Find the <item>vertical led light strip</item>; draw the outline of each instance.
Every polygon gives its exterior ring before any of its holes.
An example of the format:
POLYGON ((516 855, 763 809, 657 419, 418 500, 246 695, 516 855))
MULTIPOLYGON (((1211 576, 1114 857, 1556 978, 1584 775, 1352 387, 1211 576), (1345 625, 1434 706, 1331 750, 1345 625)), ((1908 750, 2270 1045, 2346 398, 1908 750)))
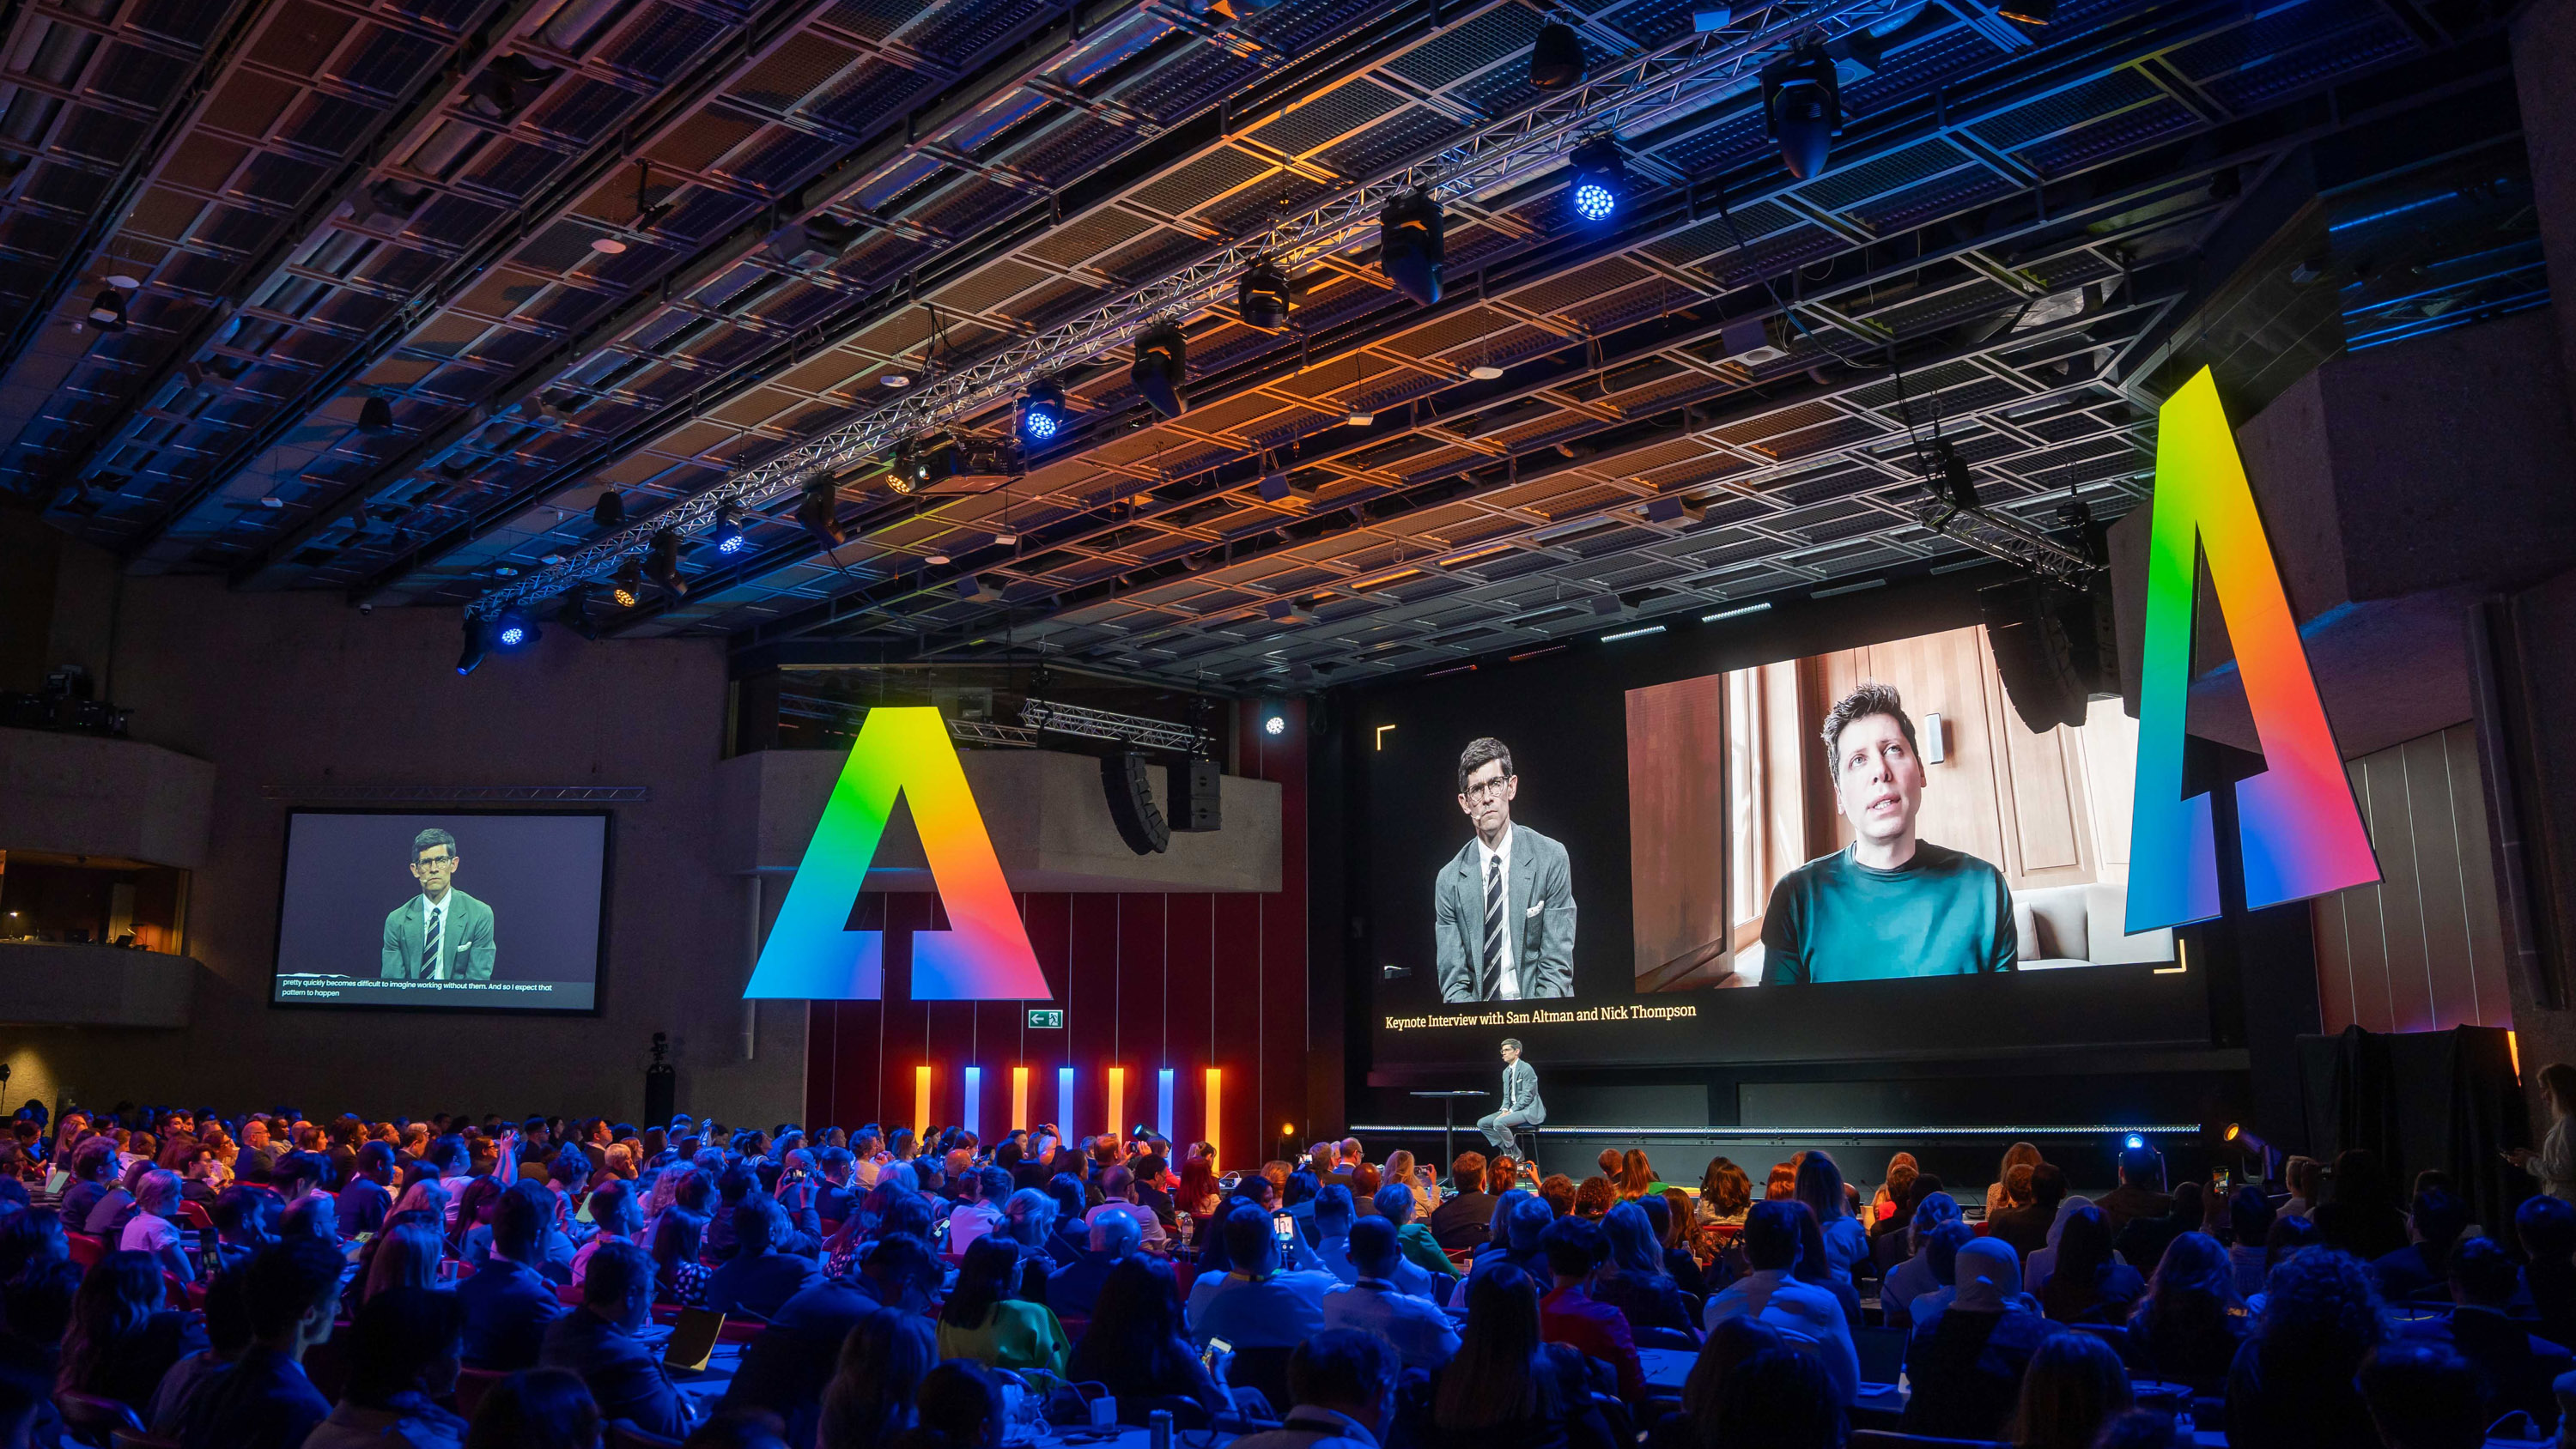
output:
POLYGON ((1175 1070, 1165 1066, 1158 1071, 1155 1131, 1167 1140, 1175 1137, 1175 1070))
POLYGON ((982 1071, 981 1066, 966 1066, 963 1075, 963 1113, 961 1122, 966 1131, 981 1140, 983 1135, 980 1119, 980 1102, 982 1071))
POLYGON ((907 801, 951 928, 913 932, 913 1000, 1052 999, 952 743, 935 707, 880 707, 871 709, 841 771, 744 994, 746 998, 879 999, 883 996, 883 932, 847 930, 847 923, 898 797, 907 801))
POLYGON ((1012 1067, 1011 1118, 1005 1130, 1025 1129, 1033 1126, 1029 1113, 1029 1087, 1030 1069, 1024 1065, 1012 1067))
POLYGON ((931 1126, 932 1111, 933 1067, 927 1063, 915 1067, 915 1098, 914 1123, 916 1144, 925 1150, 931 1126))
POLYGON ((1108 1133, 1123 1140, 1126 1134, 1124 1116, 1126 1069, 1120 1066, 1112 1066, 1107 1069, 1107 1089, 1108 1133))
POLYGON ((1058 1068, 1057 1076, 1058 1098, 1057 1124, 1059 1132, 1068 1143, 1079 1137, 1078 1123, 1075 1116, 1075 1069, 1069 1065, 1058 1068))
POLYGON ((2183 797, 2183 763, 2199 559, 2205 557, 2267 768, 2235 785, 2248 909, 2254 909, 2376 881, 2380 874, 2211 374, 2205 367, 2162 405, 2148 566, 2132 851, 2126 925, 2132 933, 2214 917, 2220 910, 2211 803, 2207 794, 2183 797))
POLYGON ((1205 1070, 1205 1098, 1204 1102, 1205 1124, 1203 1139, 1209 1144, 1217 1162, 1223 1162, 1220 1127, 1223 1069, 1212 1066, 1205 1070))

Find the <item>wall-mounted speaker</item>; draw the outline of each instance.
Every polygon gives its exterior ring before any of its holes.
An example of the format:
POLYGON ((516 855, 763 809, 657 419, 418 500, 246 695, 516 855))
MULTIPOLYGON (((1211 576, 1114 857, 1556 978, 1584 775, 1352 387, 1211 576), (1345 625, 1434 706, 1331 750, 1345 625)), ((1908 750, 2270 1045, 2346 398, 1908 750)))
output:
POLYGON ((2103 626, 2107 589, 2073 589, 2037 579, 2025 579, 1981 589, 1978 601, 2006 695, 2025 724, 2037 733, 2062 725, 2082 726, 2092 697, 2117 691, 2117 670, 2103 626))
POLYGON ((1213 832, 1222 829, 1220 802, 1221 776, 1220 767, 1215 760, 1194 758, 1172 766, 1167 773, 1169 805, 1168 820, 1170 830, 1186 832, 1213 832))
POLYGON ((1163 852, 1168 849, 1170 828, 1152 796, 1146 761, 1141 754, 1130 752, 1102 756, 1101 764, 1103 784, 1109 810, 1122 840, 1135 854, 1144 855, 1163 852))

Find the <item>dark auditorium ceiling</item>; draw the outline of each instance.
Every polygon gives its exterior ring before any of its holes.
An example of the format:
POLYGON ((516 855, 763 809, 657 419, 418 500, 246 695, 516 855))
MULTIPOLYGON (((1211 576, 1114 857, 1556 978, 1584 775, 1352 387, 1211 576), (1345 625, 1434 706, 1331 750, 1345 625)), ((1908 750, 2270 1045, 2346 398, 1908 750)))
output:
POLYGON ((1690 0, 1557 3, 1585 42, 1592 81, 1569 100, 1530 89, 1526 57, 1547 9, 1526 0, 1148 0, 15 0, 0 61, 0 486, 141 573, 223 573, 238 590, 327 589, 370 603, 551 609, 669 523, 685 530, 686 597, 586 606, 603 633, 720 635, 775 659, 976 663, 1047 656, 1100 672, 1242 693, 1542 651, 1564 641, 1988 559, 1960 538, 2070 540, 2069 503, 2108 520, 2144 496, 2154 403, 2184 368, 2215 357, 2286 368, 2545 302, 2498 10, 2480 0, 2062 1, 2036 26, 1967 0, 1784 0, 1696 33, 1690 0), (1846 123, 1820 176, 1795 181, 1766 133, 1757 69, 1793 44, 1868 33, 1885 53, 1839 66, 1846 123), (804 461, 899 421, 995 445, 978 471, 898 494, 875 445, 826 468, 849 539, 827 558, 795 518, 804 461), (1425 308, 1380 275, 1373 199, 1404 180, 1447 188, 1446 294, 1425 308), (1188 307, 1189 409, 1167 421, 1140 403, 1125 345, 1070 347, 1210 278, 1188 307), (1217 257, 1278 227, 1291 239, 1298 303, 1285 329, 1247 326, 1217 257), (1611 225, 1586 225, 1567 203, 1563 152, 1615 120, 1632 188, 1611 225), (1968 463, 1999 524, 1930 529, 1921 458, 1935 429, 1968 463), (1046 447, 1016 445, 1014 398, 1041 375, 1064 382, 1073 415, 1046 447), (713 499, 751 504, 737 551, 712 547, 713 499), (593 525, 602 489, 620 490, 629 526, 593 525))

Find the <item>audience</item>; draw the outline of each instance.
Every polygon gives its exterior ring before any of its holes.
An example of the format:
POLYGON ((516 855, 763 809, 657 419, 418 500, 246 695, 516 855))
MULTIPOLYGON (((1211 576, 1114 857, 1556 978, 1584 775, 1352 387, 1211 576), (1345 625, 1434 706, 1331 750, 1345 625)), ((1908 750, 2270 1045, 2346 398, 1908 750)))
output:
POLYGON ((1683 1386, 1681 1407, 1654 1425, 1648 1440, 1653 1449, 1691 1449, 1710 1440, 1719 1431, 1721 1409, 1728 1380, 1739 1367, 1760 1352, 1786 1346, 1780 1334, 1755 1319, 1737 1316, 1721 1324, 1706 1337, 1683 1386))
POLYGON ((434 1449, 461 1443, 469 1430, 466 1421, 438 1402, 452 1395, 459 1371, 463 1328, 463 1307, 454 1293, 408 1286, 375 1293, 359 1309, 348 1335, 350 1369, 346 1389, 325 1420, 304 1441, 304 1449, 379 1449, 383 1446, 434 1449))
POLYGON ((813 1441, 824 1449, 882 1449, 913 1424, 913 1404, 920 1386, 936 1361, 931 1327, 918 1315, 888 1308, 875 1309, 851 1328, 840 1346, 833 1372, 821 1399, 818 1430, 813 1441))
POLYGON ((812 1256, 793 1251, 786 1240, 792 1230, 785 1211, 771 1196, 751 1196, 732 1209, 734 1254, 710 1274, 704 1289, 704 1306, 729 1316, 768 1319, 787 1301, 815 1281, 820 1271, 812 1256))
POLYGON ((1541 1299, 1542 1338, 1574 1347, 1590 1358, 1609 1364, 1616 1373, 1620 1397, 1633 1403, 1644 1396, 1643 1368, 1630 1325, 1620 1310, 1595 1300, 1590 1291, 1608 1261, 1609 1246, 1599 1225, 1578 1215, 1559 1219, 1546 1228, 1541 1239, 1554 1285, 1541 1299))
POLYGON ((1427 1298, 1404 1291, 1394 1275, 1404 1264, 1398 1250, 1396 1227, 1386 1216, 1374 1216, 1354 1224, 1347 1241, 1356 1276, 1349 1285, 1326 1292, 1321 1303, 1321 1318, 1328 1328, 1365 1330, 1386 1339, 1407 1369, 1435 1371, 1451 1360, 1460 1345, 1453 1318, 1427 1298))
POLYGON ((116 1399, 139 1411, 147 1409, 164 1374, 179 1360, 208 1346, 205 1332, 185 1314, 163 1309, 165 1285, 161 1270, 151 1256, 134 1250, 106 1254, 80 1279, 68 1332, 63 1335, 57 1380, 59 1391, 116 1399))
POLYGON ((2477 1449, 2484 1444, 2492 1407, 2479 1372, 2471 1363, 2436 1343, 2403 1342, 2384 1345, 2365 1359, 2358 1376, 2359 1389, 2383 1449, 2477 1449))
POLYGON ((2235 1285, 2235 1274, 2224 1247, 2206 1234, 2190 1232, 2174 1237, 2128 1321, 2128 1360, 2133 1369, 2154 1379, 2187 1385, 2197 1394, 2222 1393, 2237 1349, 2248 1329, 2247 1311, 2235 1285))
POLYGON ((486 1391, 472 1417, 463 1449, 597 1449, 603 1425, 599 1410, 579 1376, 559 1370, 534 1370, 514 1373, 486 1391))
POLYGON ((210 1375, 189 1394, 179 1414, 177 1439, 184 1449, 296 1449, 332 1409, 303 1371, 305 1352, 331 1338, 338 1306, 344 1260, 331 1245, 296 1235, 262 1248, 244 1270, 244 1291, 251 1343, 229 1367, 210 1375))
POLYGON ((2133 1400, 2129 1372, 2116 1352, 2099 1337, 2079 1332, 2053 1334, 2035 1348, 2024 1371, 2011 1436, 2018 1449, 2091 1449, 2105 1424, 2128 1411, 2133 1400))
POLYGON ((1813 1222, 1803 1203, 1773 1199, 1752 1207, 1741 1240, 1748 1271, 1708 1301, 1704 1320, 1712 1332, 1729 1319, 1748 1316, 1776 1331, 1791 1348, 1817 1356, 1839 1402, 1847 1406, 1858 1396, 1859 1366, 1849 1322, 1833 1293, 1795 1277, 1794 1270, 1803 1254, 1802 1221, 1813 1222))
POLYGON ((1229 1268, 1220 1278, 1201 1272, 1191 1291, 1186 1311, 1193 1340, 1203 1348, 1210 1339, 1222 1339, 1238 1348, 1291 1348, 1323 1328, 1321 1306, 1324 1293, 1339 1283, 1329 1272, 1282 1271, 1270 1214, 1254 1204, 1238 1203, 1219 1224, 1219 1240, 1229 1268))
POLYGON ((652 1258, 630 1242, 611 1242, 592 1257, 583 1287, 581 1305, 556 1318, 543 1334, 539 1365, 579 1375, 605 1419, 631 1421, 647 1432, 675 1438, 686 1433, 690 1420, 687 1404, 670 1379, 659 1355, 638 1336, 649 1322, 654 1293, 652 1258))
POLYGON ((2050 1336, 2070 1331, 2040 1315, 2020 1290, 2019 1259, 2009 1245, 1986 1238, 1961 1243, 1954 1254, 1955 1298, 1917 1318, 1906 1345, 1905 1368, 1912 1390, 1901 1419, 1906 1432, 1937 1437, 1992 1440, 2002 1437, 2014 1414, 2024 1370, 2035 1350, 2050 1336))
POLYGON ((937 1341, 941 1359, 968 1359, 991 1367, 1007 1369, 1036 1368, 1062 1374, 1070 1347, 1060 1322, 1044 1304, 1015 1298, 1022 1260, 1019 1249, 1007 1239, 989 1234, 976 1239, 968 1248, 938 1318, 937 1341))
POLYGON ((2336 1449, 2369 1444, 2376 1434, 2354 1381, 2362 1362, 2389 1337, 2367 1269, 2360 1260, 2327 1246, 2305 1247, 2276 1265, 2266 1283, 2265 1304, 2232 1367, 2226 1391, 2225 1428, 2231 1446, 2276 1446, 2280 1449, 2336 1449))
POLYGON ((1388 1431, 1399 1364, 1395 1353, 1382 1338, 1360 1329, 1326 1329, 1295 1348, 1288 1362, 1287 1380, 1293 1404, 1278 1428, 1236 1439, 1236 1449, 1376 1449, 1388 1431))
POLYGON ((2567 1347, 2528 1331, 2534 1324, 2510 1316, 2521 1276, 2514 1262, 2492 1240, 2474 1236, 2459 1240, 2445 1256, 2447 1285, 2455 1306, 2448 1317, 2429 1318, 2404 1325, 2403 1337, 2447 1345, 2471 1366, 2480 1387, 2487 1422, 2517 1410, 2530 1413, 2544 1429, 2554 1426, 2559 1415, 2552 1384, 2575 1364, 2567 1347))
MULTIPOLYGON (((491 1226, 491 1250, 487 1260, 457 1289, 466 1309, 464 1363, 470 1368, 510 1372, 535 1366, 546 1329, 563 1310, 553 1283, 533 1264, 539 1252, 544 1226, 552 1207, 552 1193, 540 1184, 523 1180, 510 1186, 496 1199, 491 1226)), ((465 1210, 460 1200, 460 1223, 465 1210)))
POLYGON ((1538 1282, 1515 1265, 1505 1264, 1474 1276, 1465 1287, 1467 1314, 1457 1355, 1399 1406, 1403 1441, 1443 1449, 1490 1449, 1506 1445, 1563 1445, 1567 1449, 1619 1449, 1620 1434, 1598 1403, 1581 1353, 1541 1339, 1538 1282))

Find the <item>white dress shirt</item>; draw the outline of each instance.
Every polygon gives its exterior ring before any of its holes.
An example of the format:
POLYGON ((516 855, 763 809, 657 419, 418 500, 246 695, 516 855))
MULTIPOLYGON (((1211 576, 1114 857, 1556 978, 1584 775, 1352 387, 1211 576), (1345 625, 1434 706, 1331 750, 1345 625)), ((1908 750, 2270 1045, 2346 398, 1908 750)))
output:
POLYGON ((449 923, 444 919, 445 901, 432 902, 424 892, 420 898, 423 909, 423 921, 421 939, 422 949, 426 954, 430 937, 430 925, 433 919, 438 921, 440 928, 440 948, 436 956, 426 961, 429 968, 428 980, 446 980, 446 962, 452 954, 451 944, 445 936, 449 923))
POLYGON ((1404 1366, 1436 1372, 1454 1357, 1461 1343, 1456 1319, 1429 1301, 1403 1291, 1387 1280, 1364 1276, 1352 1284, 1325 1292, 1322 1301, 1322 1317, 1327 1328, 1352 1328, 1379 1334, 1397 1351, 1404 1366))
POLYGON ((1503 883, 1504 906, 1499 973, 1499 1000, 1517 1000, 1521 998, 1515 944, 1517 933, 1509 905, 1510 854, 1515 830, 1507 824, 1499 845, 1490 847, 1477 837, 1479 912, 1475 951, 1477 970, 1481 974, 1484 946, 1483 923, 1483 901, 1487 883, 1498 863, 1503 883))

